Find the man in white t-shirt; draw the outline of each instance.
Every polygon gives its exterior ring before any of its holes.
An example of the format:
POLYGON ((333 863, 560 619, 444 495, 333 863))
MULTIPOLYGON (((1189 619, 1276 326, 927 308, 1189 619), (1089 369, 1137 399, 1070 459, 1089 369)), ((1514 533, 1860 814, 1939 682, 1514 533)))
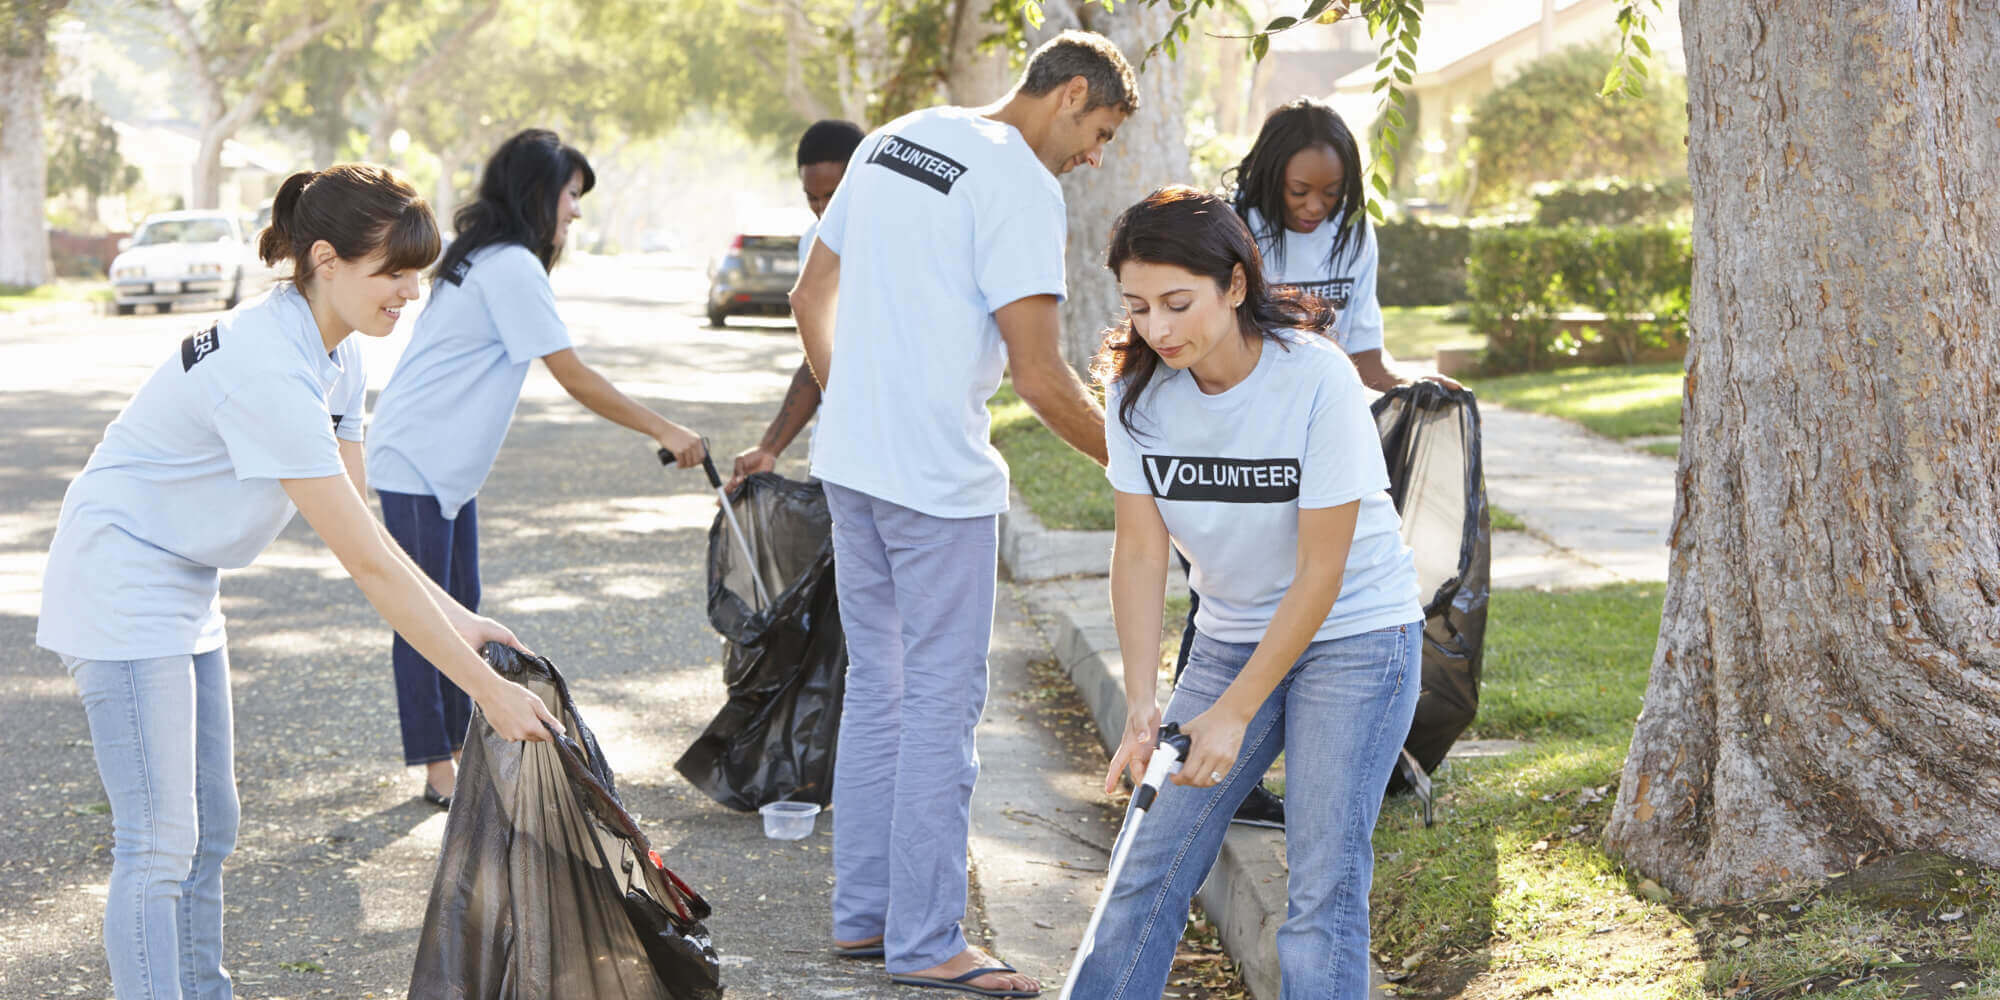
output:
POLYGON ((1057 174, 1101 160, 1104 146, 1137 105, 1132 69, 1114 45, 1095 33, 1065 32, 1036 51, 1012 93, 987 108, 941 107, 905 115, 864 139, 824 215, 792 301, 808 360, 824 389, 811 472, 825 483, 833 519, 840 606, 851 659, 834 778, 834 950, 850 958, 882 955, 895 982, 1001 996, 1035 996, 1036 982, 968 946, 963 935, 969 802, 978 767, 972 734, 984 705, 997 556, 996 516, 1007 507, 1007 466, 990 443, 986 403, 1010 366, 1015 389, 1054 433, 1103 464, 1103 413, 1060 355, 1059 303, 1065 297, 1065 209, 1057 174))

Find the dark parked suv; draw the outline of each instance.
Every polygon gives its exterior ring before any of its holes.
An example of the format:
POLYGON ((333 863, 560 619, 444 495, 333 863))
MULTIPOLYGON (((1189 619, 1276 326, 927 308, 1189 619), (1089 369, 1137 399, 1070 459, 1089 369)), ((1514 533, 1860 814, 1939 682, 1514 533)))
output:
POLYGON ((707 303, 707 315, 711 326, 723 326, 728 317, 739 315, 788 316, 790 311, 788 295, 797 277, 798 236, 744 235, 735 237, 728 251, 711 273, 711 283, 707 303))

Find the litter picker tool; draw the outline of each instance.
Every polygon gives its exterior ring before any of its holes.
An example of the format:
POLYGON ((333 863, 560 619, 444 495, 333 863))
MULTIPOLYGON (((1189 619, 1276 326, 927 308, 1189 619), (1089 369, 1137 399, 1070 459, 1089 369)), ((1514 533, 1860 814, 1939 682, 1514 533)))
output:
MULTIPOLYGON (((707 440, 703 439, 703 451, 702 467, 717 496, 725 519, 749 570, 759 603, 759 609, 770 606, 771 602, 770 594, 761 576, 756 557, 737 519, 709 450, 707 440)), ((658 457, 663 465, 671 466, 677 463, 675 454, 663 447, 658 450, 658 457)))
POLYGON ((1157 748, 1151 757, 1145 774, 1132 796, 1133 812, 1116 844, 1107 871, 1103 890, 1086 927, 1083 939, 1064 983, 1060 1000, 1071 1000, 1072 989, 1084 962, 1094 949, 1096 933, 1108 902, 1112 895, 1132 844, 1147 814, 1168 777, 1179 772, 1191 745, 1191 738, 1179 731, 1177 723, 1161 727, 1157 748))

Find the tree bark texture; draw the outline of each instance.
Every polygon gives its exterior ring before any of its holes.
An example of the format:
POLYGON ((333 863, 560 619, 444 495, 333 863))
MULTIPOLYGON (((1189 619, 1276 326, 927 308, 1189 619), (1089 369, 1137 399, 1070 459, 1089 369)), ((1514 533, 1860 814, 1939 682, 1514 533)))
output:
MULTIPOLYGON (((1063 309, 1064 356, 1080 371, 1086 370, 1106 331, 1124 311, 1114 277, 1103 265, 1111 228, 1119 214, 1160 185, 1188 182, 1190 160, 1185 131, 1185 100, 1179 67, 1162 53, 1137 75, 1141 110, 1124 123, 1105 152, 1101 168, 1077 167, 1062 178, 1068 212, 1067 269, 1068 297, 1063 309)), ((1036 45, 1066 28, 1079 27, 1105 35, 1121 48, 1136 69, 1149 47, 1163 36, 1173 17, 1173 9, 1160 3, 1117 3, 1111 12, 1096 3, 1045 3, 1048 20, 1030 45, 1036 45)))
POLYGON ((45 232, 46 154, 43 127, 44 84, 47 55, 47 3, 11 4, 0 22, 0 93, 6 96, 0 107, 0 284, 35 288, 49 280, 48 240, 45 232))
POLYGON ((1670 583, 1648 691, 1604 842, 1630 864, 1693 902, 1716 902, 1846 870, 1876 850, 1929 849, 2000 865, 2000 312, 2000 87, 2000 11, 1993 0, 1831 0, 1752 5, 1731 0, 1682 0, 1690 102, 1690 170, 1696 208, 1694 284, 1670 583))

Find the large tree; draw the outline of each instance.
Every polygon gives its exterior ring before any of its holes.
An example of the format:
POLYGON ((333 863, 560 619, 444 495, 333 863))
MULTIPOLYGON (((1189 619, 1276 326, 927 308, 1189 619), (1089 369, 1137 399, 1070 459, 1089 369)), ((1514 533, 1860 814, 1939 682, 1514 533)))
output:
POLYGON ((2000 865, 2000 312, 2000 87, 2000 22, 1990 2, 1765 4, 1682 0, 1691 117, 1690 172, 1695 204, 1695 275, 1670 580, 1653 671, 1605 843, 1639 870, 1696 902, 1739 897, 1791 880, 1822 878, 1882 849, 1932 849, 2000 865))
POLYGON ((185 61, 201 115, 199 147, 193 171, 190 208, 215 208, 220 200, 222 146, 264 109, 281 83, 298 70, 292 61, 307 46, 344 24, 363 19, 386 0, 222 0, 190 6, 183 0, 146 0, 139 6, 152 12, 185 61))
POLYGON ((0 0, 0 92, 9 96, 0 109, 0 285, 34 287, 48 281, 48 242, 45 235, 46 157, 42 118, 48 54, 47 35, 51 18, 67 4, 67 0, 0 0))
MULTIPOLYGON (((1168 58, 1155 57, 1137 75, 1140 111, 1121 127, 1098 168, 1080 167, 1061 178, 1068 210, 1067 271, 1068 298, 1063 307, 1064 355, 1074 367, 1085 369, 1099 346, 1103 331, 1124 312, 1114 278, 1103 265, 1112 224, 1125 209, 1158 186, 1189 181, 1183 77, 1168 58)), ((1166 34, 1175 14, 1165 3, 1119 3, 1108 9, 1099 3, 1046 0, 1044 24, 1028 33, 1034 44, 1066 28, 1080 28, 1101 33, 1119 46, 1137 68, 1151 47, 1166 34)))

